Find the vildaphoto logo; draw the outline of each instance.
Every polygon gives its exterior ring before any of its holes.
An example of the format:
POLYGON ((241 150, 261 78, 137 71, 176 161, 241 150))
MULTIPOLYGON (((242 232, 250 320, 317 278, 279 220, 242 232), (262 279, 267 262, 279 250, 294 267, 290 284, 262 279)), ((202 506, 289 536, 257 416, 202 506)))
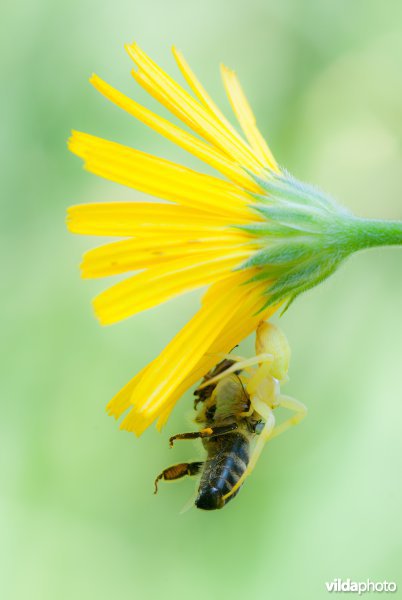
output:
POLYGON ((328 592, 342 593, 343 592, 353 592, 360 595, 367 592, 375 592, 379 593, 384 592, 393 592, 397 591, 397 584, 394 582, 383 581, 379 582, 374 582, 369 579, 360 582, 354 581, 349 578, 345 580, 337 578, 330 582, 326 582, 325 585, 328 592))

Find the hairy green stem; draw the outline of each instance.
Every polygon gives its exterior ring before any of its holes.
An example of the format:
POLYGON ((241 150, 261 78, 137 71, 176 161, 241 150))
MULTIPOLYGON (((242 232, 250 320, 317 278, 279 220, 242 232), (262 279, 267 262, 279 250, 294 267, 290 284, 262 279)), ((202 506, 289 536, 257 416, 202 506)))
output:
POLYGON ((375 219, 368 219, 353 217, 348 224, 352 229, 353 233, 353 250, 382 246, 393 245, 402 245, 402 221, 391 221, 375 219))

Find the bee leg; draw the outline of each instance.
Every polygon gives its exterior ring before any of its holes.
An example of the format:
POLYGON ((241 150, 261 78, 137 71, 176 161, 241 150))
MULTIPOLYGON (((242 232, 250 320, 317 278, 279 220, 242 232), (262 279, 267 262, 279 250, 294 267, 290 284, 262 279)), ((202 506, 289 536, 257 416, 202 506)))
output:
POLYGON ((158 483, 160 480, 171 481, 179 479, 185 476, 193 476, 199 474, 204 463, 202 462, 193 462, 191 463, 182 463, 170 466, 162 471, 155 480, 154 484, 155 486, 154 494, 156 494, 158 490, 158 483))
POLYGON ((208 427, 196 432, 190 432, 179 434, 173 435, 169 440, 169 444, 172 448, 175 440, 183 440, 214 437, 228 433, 238 428, 238 423, 232 423, 225 426, 212 427, 208 427))
POLYGON ((299 401, 295 399, 288 396, 283 395, 279 395, 276 399, 276 405, 290 410, 294 411, 294 415, 276 427, 272 433, 272 438, 277 436, 281 434, 291 427, 297 424, 305 417, 307 413, 307 409, 305 405, 299 401))

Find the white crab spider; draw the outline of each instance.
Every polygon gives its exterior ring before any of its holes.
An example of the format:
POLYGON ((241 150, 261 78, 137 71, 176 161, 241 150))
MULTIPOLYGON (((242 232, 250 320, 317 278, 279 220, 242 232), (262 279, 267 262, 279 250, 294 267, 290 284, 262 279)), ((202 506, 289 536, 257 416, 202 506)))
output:
POLYGON ((240 371, 245 372, 247 376, 241 375, 241 380, 250 399, 250 409, 244 416, 249 416, 254 413, 261 417, 264 424, 253 450, 247 468, 229 493, 224 496, 225 500, 239 488, 254 468, 266 442, 284 432, 301 421, 307 413, 307 409, 299 400, 280 394, 280 382, 286 382, 290 357, 290 349, 286 337, 280 329, 271 323, 261 321, 258 326, 256 332, 256 356, 249 358, 231 355, 226 355, 222 357, 236 362, 224 371, 204 382, 198 389, 205 387, 218 382, 232 373, 240 371), (274 410, 279 407, 293 411, 294 415, 276 426, 274 410))

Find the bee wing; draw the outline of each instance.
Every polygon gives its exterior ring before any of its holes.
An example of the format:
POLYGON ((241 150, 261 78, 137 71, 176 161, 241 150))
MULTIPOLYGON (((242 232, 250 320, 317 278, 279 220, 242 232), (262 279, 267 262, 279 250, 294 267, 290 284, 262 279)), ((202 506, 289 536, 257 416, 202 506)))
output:
POLYGON ((249 401, 248 397, 242 382, 239 376, 235 374, 231 374, 219 381, 214 391, 216 406, 215 419, 224 419, 229 416, 236 415, 247 410, 248 409, 249 401))
POLYGON ((186 502, 182 508, 179 512, 180 516, 181 515, 185 513, 194 508, 195 508, 196 492, 194 492, 186 502))

